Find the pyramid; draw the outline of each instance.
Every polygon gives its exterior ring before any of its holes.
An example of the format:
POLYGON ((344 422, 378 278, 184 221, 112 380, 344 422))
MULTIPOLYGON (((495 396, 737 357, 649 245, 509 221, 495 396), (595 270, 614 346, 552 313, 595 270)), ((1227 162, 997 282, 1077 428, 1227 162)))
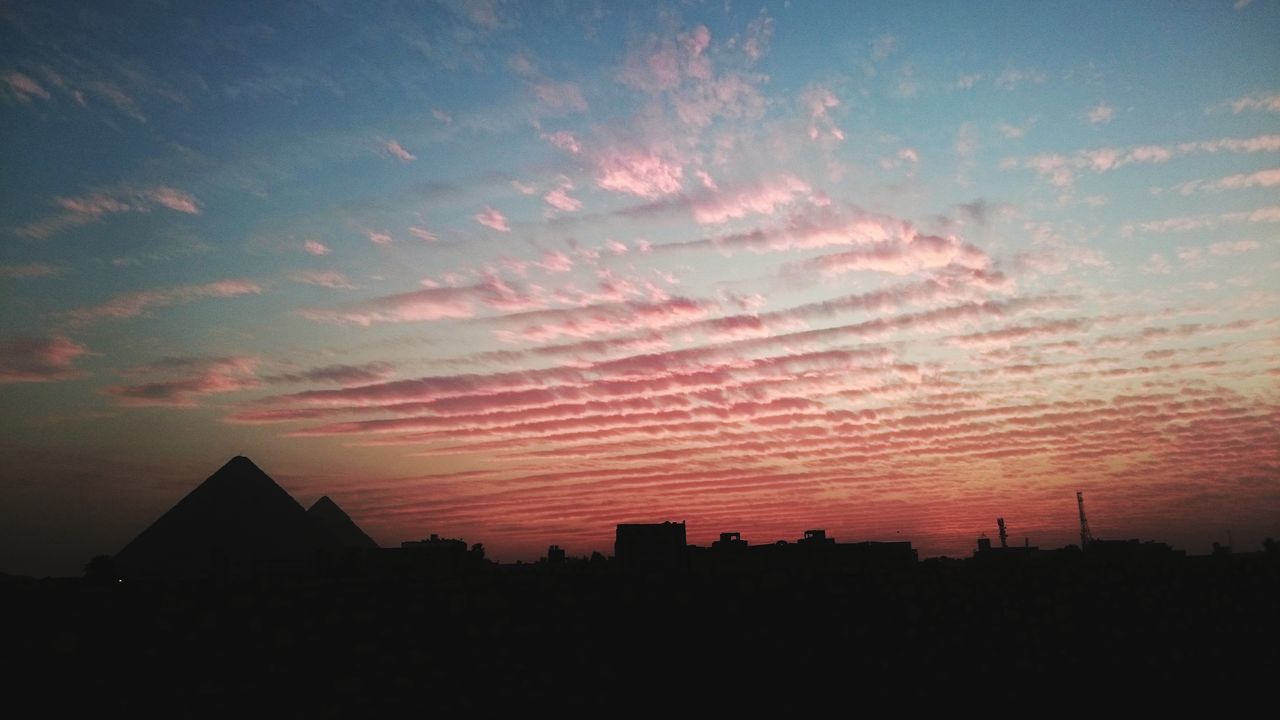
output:
POLYGON ((378 546, 336 503, 327 496, 323 496, 307 510, 307 515, 314 525, 329 535, 339 548, 377 548, 378 546))
POLYGON ((240 576, 299 570, 315 563, 318 550, 336 549, 339 545, 326 533, 318 529, 299 503, 248 458, 237 455, 153 523, 114 557, 124 577, 147 575, 205 577, 214 572, 240 576))

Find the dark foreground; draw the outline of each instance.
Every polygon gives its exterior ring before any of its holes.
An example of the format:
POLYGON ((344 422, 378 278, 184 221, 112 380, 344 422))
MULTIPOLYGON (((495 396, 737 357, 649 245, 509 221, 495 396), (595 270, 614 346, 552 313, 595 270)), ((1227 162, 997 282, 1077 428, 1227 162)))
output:
POLYGON ((1175 564, 1140 566, 1075 563, 1024 565, 931 560, 904 569, 857 572, 623 572, 607 563, 487 567, 448 577, 414 575, 280 582, 156 585, 5 578, 2 589, 10 698, 29 696, 45 715, 58 716, 75 707, 171 716, 283 713, 292 717, 483 713, 500 709, 604 712, 629 715, 645 707, 682 715, 700 708, 714 711, 775 709, 791 716, 804 706, 836 708, 838 716, 870 711, 875 699, 891 699, 900 709, 961 699, 993 704, 1018 698, 1039 698, 1037 705, 1008 708, 1037 712, 1117 699, 1167 704, 1193 694, 1226 703, 1270 696, 1276 686, 1280 611, 1280 563, 1274 555, 1186 558, 1175 564))

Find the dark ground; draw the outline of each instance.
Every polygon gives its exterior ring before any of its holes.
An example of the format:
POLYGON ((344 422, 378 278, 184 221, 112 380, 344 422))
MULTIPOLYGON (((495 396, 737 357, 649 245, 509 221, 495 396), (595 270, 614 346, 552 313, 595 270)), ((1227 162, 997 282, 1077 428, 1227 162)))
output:
POLYGON ((647 708, 685 715, 696 709, 794 715, 805 707, 824 707, 823 715, 868 712, 886 698, 899 709, 962 701, 1001 715, 1107 703, 1169 704, 1194 695, 1227 705, 1251 698, 1275 698, 1280 621, 1280 561, 1259 553, 1141 566, 1075 562, 1000 565, 933 559, 896 571, 725 571, 690 573, 621 572, 609 563, 488 567, 447 576, 406 575, 284 582, 163 585, 7 578, 0 583, 11 699, 29 696, 46 715, 62 716, 76 707, 169 717, 277 713, 315 717, 494 713, 501 709, 631 714, 647 708))

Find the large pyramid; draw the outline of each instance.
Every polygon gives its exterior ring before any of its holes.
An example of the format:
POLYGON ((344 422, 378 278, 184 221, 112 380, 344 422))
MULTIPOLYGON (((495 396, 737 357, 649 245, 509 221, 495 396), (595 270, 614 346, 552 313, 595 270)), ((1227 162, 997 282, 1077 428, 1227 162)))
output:
POLYGON ((300 504, 248 458, 237 455, 153 523, 114 557, 124 577, 150 575, 201 577, 223 574, 237 576, 308 570, 315 567, 319 551, 342 548, 345 544, 317 526, 300 504))
POLYGON ((377 548, 378 546, 338 505, 327 496, 323 496, 307 510, 307 514, 314 524, 327 534, 342 548, 377 548))

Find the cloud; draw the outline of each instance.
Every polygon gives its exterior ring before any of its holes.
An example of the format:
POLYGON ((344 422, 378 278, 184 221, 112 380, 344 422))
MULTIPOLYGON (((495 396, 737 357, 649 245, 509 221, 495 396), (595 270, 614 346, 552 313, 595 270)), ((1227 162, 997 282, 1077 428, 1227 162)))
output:
POLYGON ((1006 138, 1011 139, 1019 139, 1025 136, 1027 128, 1015 126, 1006 123, 1002 123, 997 126, 997 131, 1006 138))
POLYGON ((1073 171, 1088 170, 1097 173, 1107 172, 1130 164, 1145 164, 1162 163, 1176 157, 1200 153, 1232 152, 1247 153, 1280 151, 1280 135, 1266 135, 1249 138, 1223 138, 1182 143, 1174 145, 1152 145, 1117 148, 1106 147, 1079 151, 1069 156, 1058 154, 1040 154, 1023 160, 1023 166, 1050 180, 1055 186, 1070 187, 1074 179, 1073 171))
POLYGON ((1007 68, 993 81, 998 88, 1006 90, 1012 90, 1024 83, 1042 84, 1047 80, 1047 76, 1042 72, 1033 68, 1007 68))
POLYGON ((954 142, 954 150, 957 155, 962 158, 972 158, 978 151, 980 144, 980 134, 977 126, 973 123, 964 123, 957 131, 954 142))
POLYGON ((161 186, 146 190, 147 196, 155 203, 174 211, 189 214, 200 214, 199 203, 192 195, 171 187, 161 186))
POLYGON ((1211 244, 1208 248, 1210 254, 1217 256, 1231 256, 1253 251, 1261 248, 1261 244, 1256 241, 1244 240, 1246 241, 1224 241, 1211 244))
POLYGON ((1085 117, 1088 123, 1095 125, 1104 125, 1110 123, 1114 117, 1114 108, 1104 103, 1100 104, 1091 108, 1086 112, 1085 117))
POLYGON ((840 101, 830 89, 820 86, 815 86, 807 89, 800 95, 800 103, 809 116, 808 137, 812 140, 817 140, 824 134, 837 140, 843 140, 845 136, 842 130, 836 125, 829 112, 833 108, 840 106, 840 101))
POLYGON ((1280 93, 1272 92, 1265 92, 1246 96, 1237 99, 1229 103, 1233 113, 1240 113, 1249 110, 1258 110, 1270 112, 1280 112, 1280 93))
POLYGON ((790 204, 797 195, 811 193, 810 185, 792 175, 784 174, 763 181, 722 192, 709 191, 695 196, 688 201, 695 221, 700 224, 719 224, 751 214, 773 215, 780 207, 790 204))
POLYGON ((299 312, 302 316, 312 320, 369 326, 376 323, 426 321, 448 318, 461 318, 472 317, 475 312, 475 304, 482 301, 490 291, 489 286, 481 284, 461 287, 434 287, 381 297, 339 310, 305 309, 299 312))
POLYGON ((578 138, 572 133, 565 131, 559 131, 542 135, 542 137, 554 146, 562 150, 575 154, 581 153, 582 149, 582 145, 578 138))
POLYGON ((416 156, 406 150, 397 140, 391 139, 383 141, 383 147, 385 151, 393 157, 403 162, 410 162, 416 160, 416 156))
POLYGON ((581 89, 575 82, 548 82, 535 83, 532 90, 541 104, 546 108, 561 112, 587 112, 588 105, 582 94, 581 89))
POLYGON ((55 197, 54 202, 63 212, 17 228, 17 233, 27 237, 39 239, 47 238, 74 227, 99 221, 108 215, 129 212, 149 212, 158 206, 184 214, 200 214, 200 202, 190 194, 168 186, 156 186, 140 190, 104 190, 77 197, 55 197))
POLYGON ((0 339, 0 383, 35 382, 50 382, 78 378, 82 373, 73 367, 74 360, 90 353, 87 348, 63 336, 44 337, 13 336, 0 339))
POLYGON ((616 152, 600 159, 596 184, 603 189, 650 199, 672 194, 681 191, 682 169, 680 165, 668 161, 656 154, 644 152, 616 152))
POLYGON ((510 228, 507 222, 507 218, 500 212, 490 207, 486 207, 483 211, 476 213, 473 217, 476 222, 499 232, 510 232, 510 228))
POLYGON ((337 289, 353 289, 357 288, 343 273, 335 271, 326 272, 294 272, 289 275, 290 279, 296 282, 337 289))
POLYGON ((431 112, 432 116, 438 121, 446 125, 452 124, 453 118, 450 114, 440 109, 432 109, 431 112))
POLYGON ((257 359, 246 357, 226 357, 222 358, 170 358, 149 366, 129 370, 127 374, 165 374, 180 369, 190 373, 179 377, 134 384, 124 384, 105 387, 102 392, 116 399, 119 405, 127 407, 195 407, 201 397, 212 394, 232 392, 258 387, 262 383, 253 375, 257 359))
POLYGON ((1121 227, 1121 234, 1126 237, 1130 237, 1139 232, 1155 233, 1178 232, 1187 232, 1216 227, 1222 224, 1246 223, 1251 224, 1280 222, 1280 206, 1270 206, 1247 211, 1230 212, 1217 215, 1204 214, 1193 216, 1182 216, 1138 223, 1130 223, 1121 227))
POLYGON ((329 247, 319 241, 313 240, 306 240, 303 246, 304 251, 315 256, 321 256, 329 254, 331 251, 329 247))
POLYGON ((342 386, 351 386, 384 381, 392 373, 394 366, 389 362, 375 361, 358 365, 337 364, 313 368, 299 372, 275 374, 261 377, 262 382, 272 384, 288 384, 321 383, 334 384, 342 386))
POLYGON ((942 268, 953 265, 973 270, 985 270, 991 265, 990 258, 978 248, 955 238, 923 235, 915 235, 905 240, 886 240, 850 251, 817 257, 804 263, 805 268, 830 276, 858 270, 883 272, 901 275, 942 268))
POLYGON ((1162 254, 1153 253, 1147 261, 1138 267, 1139 271, 1145 274, 1166 275, 1170 273, 1172 268, 1168 261, 1162 254))
POLYGON ((574 185, 567 178, 561 177, 559 186, 545 195, 544 199, 547 204, 556 209, 565 212, 572 212, 580 210, 583 206, 581 201, 568 195, 568 192, 574 189, 574 185))
POLYGON ((21 102, 29 102, 32 97, 48 101, 52 96, 38 82, 26 75, 19 72, 11 72, 4 77, 5 82, 13 95, 21 102))
POLYGON ((394 240, 390 235, 382 232, 371 230, 366 230, 365 233, 368 239, 376 245, 385 246, 393 244, 394 240))
POLYGON ((255 283, 244 280, 224 280, 206 284, 132 292, 116 295, 104 303, 72 310, 69 314, 74 321, 84 323, 105 319, 125 319, 140 315, 152 308, 181 304, 201 298, 226 298, 261 293, 262 288, 255 283))
POLYGON ((1190 195, 1197 192, 1218 192, 1256 187, 1271 187, 1280 185, 1280 168, 1227 176, 1213 181, 1197 180, 1179 184, 1172 188, 1184 195, 1190 195))
POLYGON ((518 324, 518 330, 501 332, 499 338, 542 341, 564 336, 581 338, 633 329, 653 330, 668 327, 706 316, 714 306, 708 302, 686 298, 676 297, 660 302, 631 302, 603 304, 577 308, 544 310, 501 317, 503 324, 518 324))
POLYGON ((436 242, 440 239, 436 234, 423 228, 414 226, 409 228, 409 233, 415 237, 425 242, 436 242))
POLYGON ((0 278, 9 278, 14 279, 42 277, 55 275, 61 273, 61 268, 43 263, 29 263, 20 265, 0 265, 0 278))

